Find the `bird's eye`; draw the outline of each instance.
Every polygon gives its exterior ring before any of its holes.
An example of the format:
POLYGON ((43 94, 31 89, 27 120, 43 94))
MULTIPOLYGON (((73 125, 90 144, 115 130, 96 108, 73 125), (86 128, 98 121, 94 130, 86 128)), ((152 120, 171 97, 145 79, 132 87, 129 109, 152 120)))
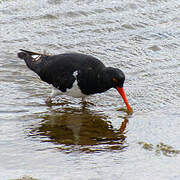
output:
POLYGON ((119 82, 118 81, 116 78, 112 78, 112 81, 115 83, 119 82))

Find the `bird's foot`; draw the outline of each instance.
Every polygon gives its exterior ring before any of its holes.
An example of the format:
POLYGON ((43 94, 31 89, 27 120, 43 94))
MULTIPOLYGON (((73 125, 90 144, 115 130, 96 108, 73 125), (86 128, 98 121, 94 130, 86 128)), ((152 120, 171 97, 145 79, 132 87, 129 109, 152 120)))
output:
POLYGON ((47 105, 51 105, 52 104, 52 100, 51 97, 48 97, 45 101, 45 102, 47 105))

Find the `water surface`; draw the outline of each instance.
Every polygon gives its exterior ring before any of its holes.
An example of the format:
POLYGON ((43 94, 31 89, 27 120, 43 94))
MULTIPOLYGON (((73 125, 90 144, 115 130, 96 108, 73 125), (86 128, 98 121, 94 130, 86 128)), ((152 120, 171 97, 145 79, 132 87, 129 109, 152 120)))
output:
POLYGON ((164 179, 180 179, 180 145, 179 141, 180 137, 180 77, 180 1, 150 0, 122 1, 71 0, 73 1, 57 0, 26 1, 22 0, 2 0, 0 4, 0 87, 0 118, 1 126, 0 135, 1 139, 0 144, 0 179, 7 180, 27 175, 44 180, 74 179, 80 180, 121 179, 125 180, 164 179), (56 54, 66 52, 79 52, 89 54, 99 58, 108 66, 120 68, 126 73, 125 90, 129 101, 134 111, 133 115, 128 115, 123 109, 124 105, 121 98, 114 89, 100 95, 94 95, 88 98, 89 104, 84 107, 79 99, 64 96, 54 100, 53 106, 49 107, 43 102, 50 92, 50 86, 40 80, 37 75, 28 69, 23 61, 17 58, 17 53, 20 48, 41 52, 45 51, 51 54, 56 54))

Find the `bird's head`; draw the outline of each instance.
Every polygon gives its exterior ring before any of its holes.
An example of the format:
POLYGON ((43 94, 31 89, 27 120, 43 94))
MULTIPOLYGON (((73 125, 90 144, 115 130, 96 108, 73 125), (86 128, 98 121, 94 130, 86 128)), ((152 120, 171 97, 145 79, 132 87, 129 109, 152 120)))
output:
POLYGON ((122 97, 124 101, 124 102, 126 105, 129 112, 132 112, 132 108, 130 106, 126 97, 125 91, 124 91, 123 87, 125 79, 125 74, 119 69, 117 68, 107 67, 103 70, 102 74, 102 78, 103 82, 107 88, 115 88, 119 93, 122 97))
POLYGON ((125 76, 123 72, 119 69, 117 68, 108 67, 104 68, 101 74, 101 77, 104 85, 109 88, 115 88, 117 87, 122 88, 125 80, 125 76))

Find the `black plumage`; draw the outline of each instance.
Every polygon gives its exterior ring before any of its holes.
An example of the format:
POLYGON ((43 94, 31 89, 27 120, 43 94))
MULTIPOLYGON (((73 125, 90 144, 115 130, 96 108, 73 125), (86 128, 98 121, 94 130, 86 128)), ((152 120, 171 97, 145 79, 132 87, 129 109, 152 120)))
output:
POLYGON ((92 56, 78 53, 67 53, 56 55, 47 55, 33 52, 21 49, 21 50, 18 54, 18 58, 24 59, 28 67, 36 73, 38 74, 41 79, 49 84, 52 84, 55 88, 59 89, 62 93, 65 93, 72 88, 76 80, 79 88, 83 96, 97 93, 101 93, 106 91, 111 88, 123 88, 125 77, 124 73, 119 69, 110 67, 106 67, 101 61, 96 58, 92 56))

